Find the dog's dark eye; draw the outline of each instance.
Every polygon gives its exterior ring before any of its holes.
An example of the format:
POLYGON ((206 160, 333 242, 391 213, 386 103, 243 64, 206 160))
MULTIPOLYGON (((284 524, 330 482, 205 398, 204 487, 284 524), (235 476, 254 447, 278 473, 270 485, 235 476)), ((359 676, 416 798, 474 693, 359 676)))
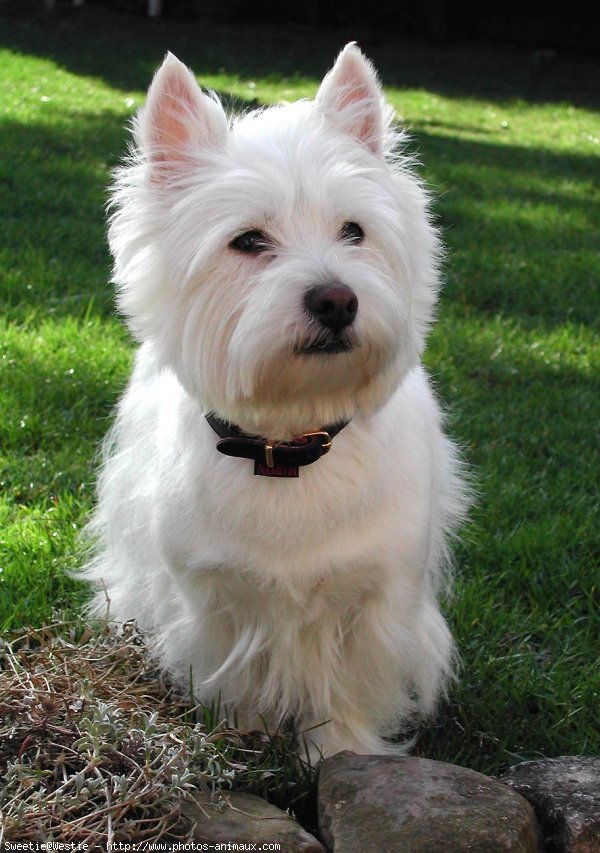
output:
POLYGON ((343 226, 340 232, 340 238, 352 243, 360 243, 364 238, 364 232, 360 225, 354 222, 346 222, 343 226))
POLYGON ((251 230, 243 233, 230 242, 230 246, 240 252, 255 254, 263 252, 269 248, 271 244, 263 232, 256 230, 251 230))

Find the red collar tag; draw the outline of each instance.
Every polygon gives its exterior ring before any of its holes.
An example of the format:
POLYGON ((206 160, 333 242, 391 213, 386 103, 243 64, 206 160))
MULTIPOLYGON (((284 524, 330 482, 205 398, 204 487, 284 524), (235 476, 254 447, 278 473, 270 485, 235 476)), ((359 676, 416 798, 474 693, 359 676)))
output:
POLYGON ((270 467, 261 462, 255 461, 254 468, 254 475, 282 478, 299 478, 299 469, 297 466, 281 465, 277 465, 270 467))

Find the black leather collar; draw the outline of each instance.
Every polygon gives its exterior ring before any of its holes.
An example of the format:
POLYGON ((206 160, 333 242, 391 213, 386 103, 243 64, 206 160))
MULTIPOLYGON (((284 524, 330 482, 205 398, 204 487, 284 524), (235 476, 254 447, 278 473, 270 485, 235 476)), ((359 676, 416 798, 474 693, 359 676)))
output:
POLYGON ((342 422, 324 427, 320 430, 304 434, 286 442, 271 440, 262 436, 245 433, 241 428, 222 419, 212 412, 205 416, 209 424, 220 438, 216 445, 218 451, 225 455, 255 460, 254 473, 259 475, 281 477, 297 477, 299 468, 313 463, 329 452, 334 438, 349 422, 342 422))

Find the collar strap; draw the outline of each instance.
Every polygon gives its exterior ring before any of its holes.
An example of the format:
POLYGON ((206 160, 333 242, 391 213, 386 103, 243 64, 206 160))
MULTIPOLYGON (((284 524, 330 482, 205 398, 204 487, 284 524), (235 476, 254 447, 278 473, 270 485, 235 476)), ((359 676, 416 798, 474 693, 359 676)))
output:
MULTIPOLYGON (((205 415, 207 421, 220 438, 217 444, 217 450, 225 455, 251 459, 268 475, 269 470, 296 469, 313 463, 329 452, 333 439, 349 422, 342 422, 324 427, 320 430, 303 434, 287 442, 271 440, 258 435, 248 434, 235 425, 223 420, 212 412, 205 415)), ((255 473, 263 473, 258 471, 255 465, 255 473)))

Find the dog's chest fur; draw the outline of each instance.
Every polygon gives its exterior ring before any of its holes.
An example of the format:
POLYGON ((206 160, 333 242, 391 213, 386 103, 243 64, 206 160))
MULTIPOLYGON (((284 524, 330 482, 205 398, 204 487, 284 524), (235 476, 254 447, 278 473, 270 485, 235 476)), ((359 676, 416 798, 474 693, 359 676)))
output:
POLYGON ((135 378, 130 393, 137 407, 136 396, 141 393, 155 402, 142 431, 137 424, 129 431, 123 418, 122 436, 138 446, 140 455, 150 453, 157 462, 146 469, 147 493, 152 496, 154 521, 167 562, 183 573, 223 566, 242 575, 249 572, 262 579, 279 580, 286 588, 297 584, 299 594, 341 569, 347 574, 352 563, 422 562, 428 534, 433 460, 418 451, 428 440, 426 419, 436 409, 421 370, 416 371, 378 415, 368 419, 356 418, 335 438, 330 453, 312 465, 301 469, 299 479, 272 479, 253 475, 253 462, 219 455, 215 435, 203 418, 201 408, 185 394, 172 375, 164 374, 147 379, 144 365, 137 370, 146 389, 136 389, 135 378))

